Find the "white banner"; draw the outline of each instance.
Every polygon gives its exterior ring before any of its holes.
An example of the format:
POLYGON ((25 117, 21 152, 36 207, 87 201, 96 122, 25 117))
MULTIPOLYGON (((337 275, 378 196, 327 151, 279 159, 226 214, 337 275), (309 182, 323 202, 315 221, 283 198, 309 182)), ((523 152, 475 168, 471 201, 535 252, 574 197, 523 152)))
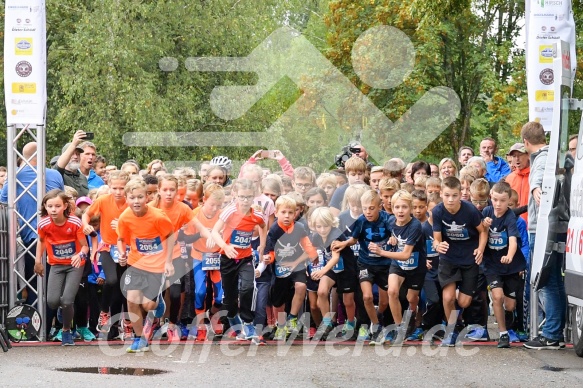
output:
POLYGON ((553 44, 563 40, 570 44, 570 58, 572 77, 574 79, 576 68, 575 39, 575 27, 571 5, 571 0, 526 0, 526 18, 527 24, 526 31, 527 53, 526 57, 527 83, 530 121, 539 121, 548 132, 552 129, 552 124, 554 93, 554 83, 556 78, 553 72, 553 60, 555 56, 553 44))
POLYGON ((45 0, 5 0, 5 9, 4 68, 5 98, 7 113, 7 124, 25 124, 44 125, 46 108, 46 31, 45 0))

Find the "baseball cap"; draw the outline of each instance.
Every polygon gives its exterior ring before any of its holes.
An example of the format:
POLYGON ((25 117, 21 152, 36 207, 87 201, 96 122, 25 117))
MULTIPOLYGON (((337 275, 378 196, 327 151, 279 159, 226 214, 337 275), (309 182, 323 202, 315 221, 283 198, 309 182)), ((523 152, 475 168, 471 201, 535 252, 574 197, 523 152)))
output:
MULTIPOLYGON (((71 144, 70 142, 66 144, 62 149, 62 150, 61 154, 65 153, 65 152, 67 149, 71 144)), ((81 153, 85 152, 84 151, 84 149, 79 147, 78 145, 75 149, 81 153)))
POLYGON ((92 204, 92 199, 86 196, 81 196, 83 197, 79 197, 76 201, 76 206, 78 206, 83 203, 90 205, 92 204))
POLYGON ((54 156, 50 161, 50 166, 53 167, 57 164, 59 157, 60 156, 54 156))
POLYGON ((512 152, 517 151, 521 153, 527 153, 527 152, 523 143, 515 143, 510 149, 507 154, 508 155, 510 155, 512 152))

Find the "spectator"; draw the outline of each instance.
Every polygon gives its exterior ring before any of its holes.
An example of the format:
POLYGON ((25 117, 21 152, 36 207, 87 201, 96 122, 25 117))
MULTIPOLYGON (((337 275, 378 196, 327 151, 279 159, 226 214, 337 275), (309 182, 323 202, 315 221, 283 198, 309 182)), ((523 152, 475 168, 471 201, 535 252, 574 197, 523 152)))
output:
MULTIPOLYGON (((512 164, 516 167, 514 171, 505 178, 505 180, 510 186, 514 190, 518 193, 518 201, 515 206, 518 207, 528 205, 530 190, 529 182, 530 168, 530 162, 528 154, 523 143, 515 143, 507 154, 512 157, 512 164)), ((528 222, 528 216, 526 212, 521 215, 525 222, 528 222)))
POLYGON ((433 163, 430 163, 431 177, 440 177, 440 170, 439 166, 433 163))
MULTIPOLYGON (((578 135, 576 134, 569 136, 568 148, 569 146, 568 150, 572 156, 575 161, 576 159, 576 153, 578 142, 578 135)), ((0 166, 0 170, 1 172, 1 168, 0 166)))
POLYGON ((97 156, 95 146, 92 142, 86 141, 79 145, 78 147, 84 151, 80 154, 80 162, 79 171, 86 177, 88 185, 88 189, 98 188, 105 184, 101 177, 97 175, 93 168, 95 164, 97 156))
POLYGON ((210 163, 208 162, 202 162, 200 166, 199 174, 201 179, 203 183, 206 182, 208 170, 210 167, 210 163))
POLYGON ((480 155, 486 164, 487 171, 484 177, 490 182, 495 183, 506 176, 511 172, 509 165, 505 160, 497 156, 496 157, 497 145, 494 139, 490 138, 484 138, 480 144, 480 155))
POLYGON ((467 146, 463 146, 459 148, 458 157, 458 161, 461 169, 462 168, 466 166, 469 159, 474 156, 474 152, 472 148, 467 146))
POLYGON ((416 178, 420 177, 421 176, 427 176, 427 177, 431 176, 431 171, 430 167, 428 163, 424 161, 418 161, 412 164, 410 176, 413 184, 414 184, 416 178))
POLYGON ((0 166, 0 189, 3 187, 6 181, 7 177, 7 168, 3 166, 0 166))
MULTIPOLYGON (((37 185, 32 185, 29 192, 31 195, 21 195, 24 187, 28 187, 38 177, 37 172, 32 168, 37 166, 36 152, 37 146, 36 142, 26 143, 22 151, 24 159, 27 160, 32 157, 29 162, 30 166, 21 164, 21 168, 17 173, 16 177, 20 184, 16 185, 16 194, 19 198, 16 203, 16 209, 21 216, 18 220, 21 229, 20 234, 24 247, 29 249, 24 258, 25 267, 24 276, 30 287, 27 287, 27 293, 26 304, 32 305, 36 300, 36 294, 33 290, 37 290, 37 278, 34 274, 34 266, 36 250, 37 226, 37 217, 38 209, 36 195, 37 197, 37 185), (21 217, 30 221, 28 226, 22 221, 21 217)), ((65 190, 62 176, 56 170, 46 169, 45 174, 45 192, 55 189, 65 190)), ((8 191, 10 182, 6 182, 0 195, 0 203, 7 204, 8 200, 8 191)), ((49 272, 47 269, 47 277, 49 272)))
POLYGON ((457 177, 458 173, 457 167, 454 162, 453 159, 449 158, 444 158, 440 161, 439 166, 439 176, 442 180, 443 179, 449 176, 453 176, 457 177))
POLYGON ((86 175, 82 174, 79 169, 80 167, 80 154, 84 152, 84 148, 79 147, 86 135, 83 130, 78 130, 73 137, 72 141, 64 146, 55 166, 55 170, 61 174, 65 185, 75 188, 80 196, 87 196, 89 189, 86 175))
POLYGON ((400 183, 403 178, 403 171, 405 168, 405 163, 401 159, 397 158, 393 158, 388 161, 384 163, 383 167, 385 176, 387 177, 397 179, 400 183))
MULTIPOLYGON (((562 262, 556 255, 552 256, 547 280, 541 289, 542 302, 544 306, 545 318, 542 328, 542 334, 523 345, 527 348, 532 349, 560 349, 560 342, 563 338, 563 331, 565 326, 566 304, 566 298, 562 272, 562 262)), ((530 158, 530 173, 529 178, 530 192, 528 204, 528 226, 531 258, 534 249, 539 207, 541 198, 543 177, 548 153, 545 134, 543 126, 537 122, 528 122, 522 127, 521 134, 525 148, 530 158)))
POLYGON ((153 160, 147 165, 146 172, 147 175, 151 175, 155 176, 158 171, 166 171, 166 168, 163 162, 159 159, 154 159, 156 160, 153 160))

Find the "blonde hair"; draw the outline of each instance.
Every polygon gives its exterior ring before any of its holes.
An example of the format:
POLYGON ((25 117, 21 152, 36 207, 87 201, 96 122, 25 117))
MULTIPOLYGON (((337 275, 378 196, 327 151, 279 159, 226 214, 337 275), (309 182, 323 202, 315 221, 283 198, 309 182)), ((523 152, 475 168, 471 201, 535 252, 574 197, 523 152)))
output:
MULTIPOLYGON (((282 176, 273 173, 268 175, 263 179, 265 180, 269 179, 276 180, 281 186, 283 183, 283 181, 282 176)), ((289 180, 289 177, 288 178, 289 180)))
POLYGON ((339 226, 339 219, 333 215, 329 207, 319 207, 312 210, 309 219, 310 228, 314 229, 317 222, 319 222, 326 226, 330 226, 336 228, 339 226))
POLYGON ((146 191, 146 183, 141 179, 132 179, 125 185, 124 192, 126 196, 134 190, 138 189, 146 191))
POLYGON ((370 187, 364 184, 354 184, 356 185, 351 185, 347 187, 341 207, 341 210, 344 211, 348 209, 351 202, 356 202, 360 205, 361 200, 362 196, 366 191, 370 189, 370 187))
POLYGON ((474 167, 469 165, 464 167, 460 170, 460 179, 461 181, 461 177, 469 175, 472 179, 473 178, 471 182, 470 183, 474 181, 474 180, 478 178, 479 174, 478 170, 474 167))
POLYGON ((305 206, 305 202, 303 196, 300 194, 294 191, 287 194, 285 196, 292 198, 295 202, 297 206, 305 206))
POLYGON ((94 200, 105 194, 109 194, 110 190, 109 186, 107 185, 102 185, 102 186, 98 188, 94 199, 93 197, 92 200, 94 200))
POLYGON ((402 200, 408 203, 409 206, 411 206, 412 202, 413 199, 412 194, 405 190, 399 190, 392 196, 391 200, 391 204, 395 204, 397 200, 402 200))
POLYGON ((64 186, 64 191, 66 195, 70 197, 75 199, 79 196, 77 190, 70 186, 64 186))
POLYGON ((234 184, 233 191, 238 192, 241 190, 250 190, 254 192, 255 192, 256 188, 255 183, 252 181, 248 179, 237 179, 235 183, 234 184))
POLYGON ((311 183, 314 184, 316 180, 315 172, 310 168, 308 167, 298 167, 294 169, 293 176, 293 180, 298 179, 296 178, 303 179, 310 179, 311 183))
POLYGON ((116 170, 109 173, 108 183, 114 180, 119 180, 124 181, 127 183, 131 180, 130 174, 125 171, 120 170, 116 170))
POLYGON ((243 167, 243 175, 250 173, 255 174, 260 180, 263 176, 263 169, 259 166, 255 164, 247 164, 247 165, 243 167))
POLYGON ((205 201, 211 198, 215 199, 219 201, 223 201, 225 197, 225 191, 221 185, 212 182, 208 182, 204 187, 204 194, 203 201, 205 201))
POLYGON ((444 164, 449 162, 452 166, 454 170, 453 176, 457 176, 458 172, 458 169, 456 163, 450 158, 443 158, 440 162, 438 168, 439 166, 439 173, 441 178, 442 176, 441 171, 442 167, 444 164))
POLYGON ((427 181, 426 182, 426 186, 424 187, 435 186, 442 188, 441 187, 441 179, 437 177, 428 177, 427 181))
POLYGON ((276 200, 275 205, 276 211, 283 207, 288 207, 294 210, 294 212, 297 207, 297 204, 295 200, 292 196, 288 195, 285 195, 281 196, 276 200))
POLYGON ((189 167, 182 167, 176 170, 175 169, 174 175, 180 178, 181 177, 187 180, 193 179, 196 178, 196 173, 194 169, 189 167))
POLYGON ((331 185, 335 187, 336 189, 337 183, 336 178, 333 174, 327 173, 322 173, 316 180, 316 182, 317 186, 323 189, 326 185, 331 185))
POLYGON ((262 181, 261 185, 262 189, 263 190, 267 189, 273 192, 278 196, 280 196, 282 191, 282 187, 281 180, 279 181, 275 179, 269 178, 267 178, 262 181))
POLYGON ((198 197, 202 197, 203 193, 203 182, 197 179, 188 179, 186 182, 186 187, 188 191, 192 191, 197 192, 198 197))
POLYGON ((361 199, 361 203, 363 204, 367 203, 380 205, 382 201, 380 195, 374 190, 370 189, 366 191, 362 195, 361 199))
POLYGON ((489 191, 490 193, 490 188, 489 184, 487 180, 483 178, 479 178, 481 179, 477 179, 471 184, 470 189, 470 194, 474 196, 484 197, 488 197, 489 191))
POLYGON ((415 190, 415 186, 412 184, 407 182, 403 182, 405 183, 400 184, 400 186, 399 190, 405 190, 411 193, 415 190))
POLYGON ((421 177, 416 178, 413 185, 418 186, 426 187, 427 182, 428 178, 427 176, 419 176, 421 177))
POLYGON ((345 163, 344 167, 347 174, 348 173, 352 171, 361 172, 365 172, 367 168, 367 165, 365 161, 359 157, 354 155, 348 159, 345 163))
POLYGON ((401 186, 398 180, 394 178, 390 178, 384 177, 386 178, 382 178, 379 182, 379 191, 390 191, 394 190, 396 191, 400 190, 401 186))

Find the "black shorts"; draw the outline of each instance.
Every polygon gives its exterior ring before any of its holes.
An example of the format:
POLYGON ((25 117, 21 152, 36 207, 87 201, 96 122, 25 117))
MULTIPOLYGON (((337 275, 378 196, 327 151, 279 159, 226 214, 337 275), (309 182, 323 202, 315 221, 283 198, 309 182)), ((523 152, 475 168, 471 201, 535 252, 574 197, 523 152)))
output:
POLYGON ((307 287, 307 291, 313 292, 317 292, 319 287, 319 280, 317 281, 312 279, 311 276, 307 275, 306 274, 307 282, 306 280, 307 287))
POLYGON ((358 262, 358 278, 360 283, 364 282, 368 282, 376 285, 380 288, 386 291, 388 290, 388 278, 390 266, 380 266, 370 265, 358 262))
POLYGON ((464 266, 454 264, 445 260, 441 260, 439 265, 438 276, 441 287, 443 288, 452 283, 457 283, 460 292, 470 296, 474 295, 478 286, 478 281, 479 267, 476 263, 464 266))
POLYGON ((176 258, 172 261, 174 268, 174 274, 167 279, 170 285, 177 284, 181 286, 181 292, 186 292, 185 282, 186 284, 186 275, 189 273, 187 265, 186 260, 180 258, 176 258))
POLYGON ((486 275, 487 279, 490 289, 502 288, 505 296, 513 299, 517 299, 517 295, 520 295, 520 291, 524 288, 525 282, 523 278, 517 273, 512 274, 504 275, 486 275))
POLYGON ((124 273, 123 278, 124 286, 123 291, 125 296, 127 297, 127 291, 134 290, 138 290, 142 292, 145 298, 153 301, 157 300, 158 296, 164 288, 165 284, 165 275, 162 273, 153 273, 133 267, 129 267, 124 273))
POLYGON ((356 271, 352 268, 345 267, 343 271, 339 272, 335 272, 331 270, 327 272, 325 276, 326 276, 333 280, 337 289, 337 293, 341 294, 348 293, 353 293, 357 291, 359 284, 356 271))
POLYGON ((288 277, 282 278, 278 278, 276 277, 273 285, 271 291, 271 302, 274 307, 279 307, 285 304, 289 300, 293 297, 294 293, 295 283, 307 283, 307 275, 305 270, 299 270, 291 273, 288 277))
POLYGON ((427 270, 425 265, 421 266, 411 270, 403 270, 394 260, 390 268, 389 274, 395 274, 405 279, 402 286, 415 291, 420 291, 423 287, 427 270))

